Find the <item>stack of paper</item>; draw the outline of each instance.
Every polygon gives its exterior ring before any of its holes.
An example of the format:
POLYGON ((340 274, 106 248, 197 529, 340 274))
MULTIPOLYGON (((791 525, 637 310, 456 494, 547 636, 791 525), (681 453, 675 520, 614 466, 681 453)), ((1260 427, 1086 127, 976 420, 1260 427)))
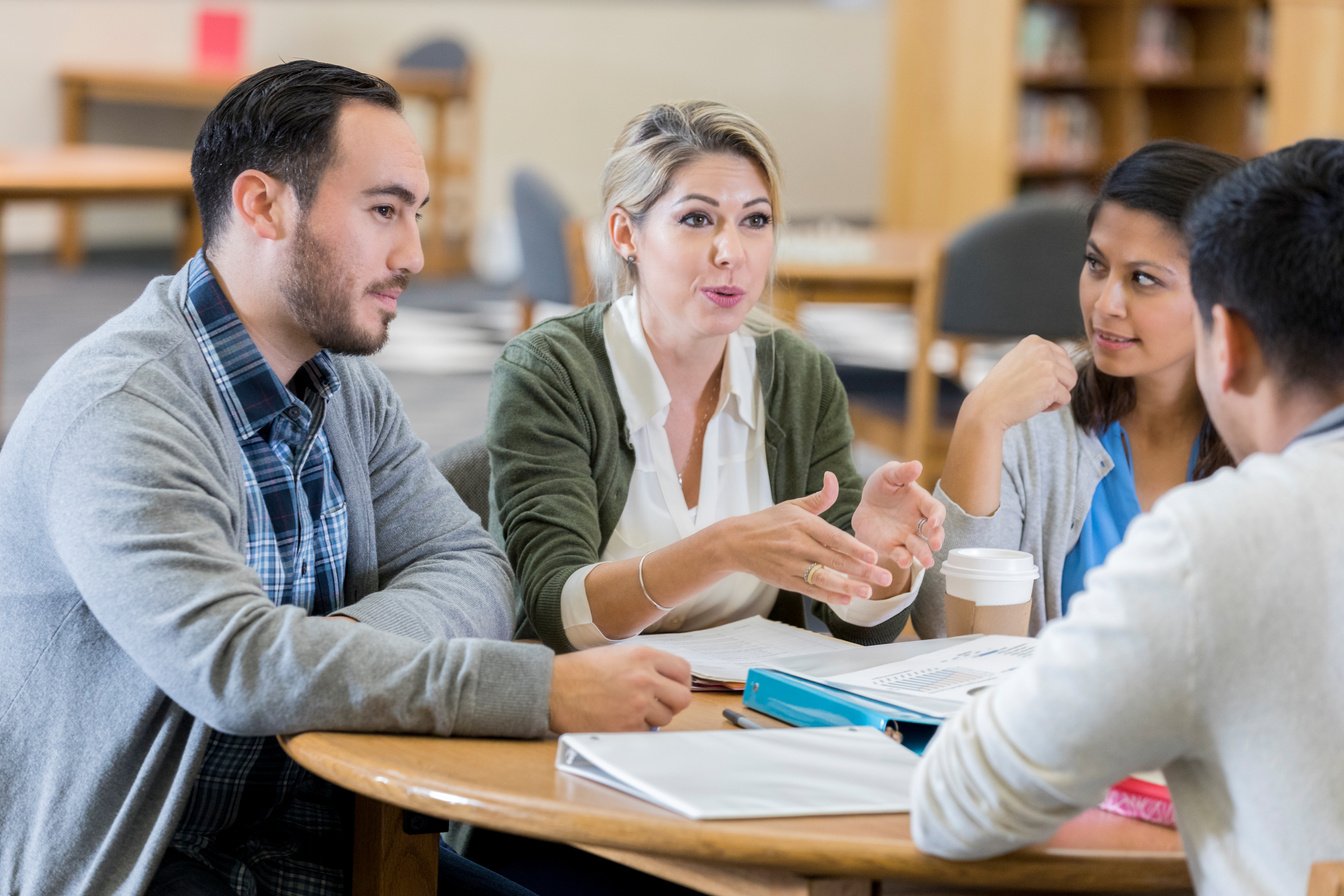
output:
POLYGON ((694 819, 716 819, 903 812, 909 809, 910 784, 917 756, 874 728, 838 727, 562 735, 555 760, 560 771, 588 778, 694 819))
POLYGON ((779 660, 855 649, 856 645, 780 622, 756 616, 732 623, 697 631, 636 636, 632 641, 672 653, 686 659, 692 667, 694 690, 743 690, 749 667, 773 664, 779 660))

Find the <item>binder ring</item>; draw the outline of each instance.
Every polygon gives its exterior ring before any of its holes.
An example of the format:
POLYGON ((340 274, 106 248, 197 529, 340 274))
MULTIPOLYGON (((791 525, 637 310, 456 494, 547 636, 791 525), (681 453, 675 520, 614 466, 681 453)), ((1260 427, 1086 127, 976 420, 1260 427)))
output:
POLYGON ((805 583, 811 587, 814 583, 813 578, 817 572, 824 568, 820 562, 812 562, 808 567, 802 577, 805 583))

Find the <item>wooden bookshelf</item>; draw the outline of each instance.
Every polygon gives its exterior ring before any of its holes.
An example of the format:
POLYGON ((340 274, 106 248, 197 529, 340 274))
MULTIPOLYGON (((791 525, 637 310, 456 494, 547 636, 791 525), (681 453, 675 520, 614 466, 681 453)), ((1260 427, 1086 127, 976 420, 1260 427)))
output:
POLYGON ((1091 188, 1111 165, 1148 140, 1176 136, 1247 157, 1307 136, 1338 136, 1344 127, 1344 0, 894 0, 891 10, 893 45, 882 222, 895 227, 953 229, 1031 189, 1091 188), (1041 21, 1065 24, 1065 37, 1042 39, 1041 21))

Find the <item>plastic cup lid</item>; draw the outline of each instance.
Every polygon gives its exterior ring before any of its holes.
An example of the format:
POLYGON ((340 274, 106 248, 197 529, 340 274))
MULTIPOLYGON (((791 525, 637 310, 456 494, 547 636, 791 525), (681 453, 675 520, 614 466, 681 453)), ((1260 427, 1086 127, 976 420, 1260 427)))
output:
POLYGON ((950 550, 942 565, 942 571, 975 577, 1010 578, 1024 577, 1034 579, 1040 574, 1032 555, 1023 551, 989 548, 962 548, 950 550))

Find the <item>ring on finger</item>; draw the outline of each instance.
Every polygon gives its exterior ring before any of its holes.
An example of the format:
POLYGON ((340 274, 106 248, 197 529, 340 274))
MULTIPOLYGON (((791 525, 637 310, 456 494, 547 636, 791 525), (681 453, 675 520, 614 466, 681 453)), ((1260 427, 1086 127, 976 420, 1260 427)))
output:
POLYGON ((927 542, 928 538, 923 533, 923 528, 928 521, 928 517, 921 516, 916 525, 914 532, 915 536, 927 542))
POLYGON ((807 568, 802 577, 805 583, 811 587, 814 583, 814 578, 817 573, 825 567, 819 562, 812 562, 807 568))

